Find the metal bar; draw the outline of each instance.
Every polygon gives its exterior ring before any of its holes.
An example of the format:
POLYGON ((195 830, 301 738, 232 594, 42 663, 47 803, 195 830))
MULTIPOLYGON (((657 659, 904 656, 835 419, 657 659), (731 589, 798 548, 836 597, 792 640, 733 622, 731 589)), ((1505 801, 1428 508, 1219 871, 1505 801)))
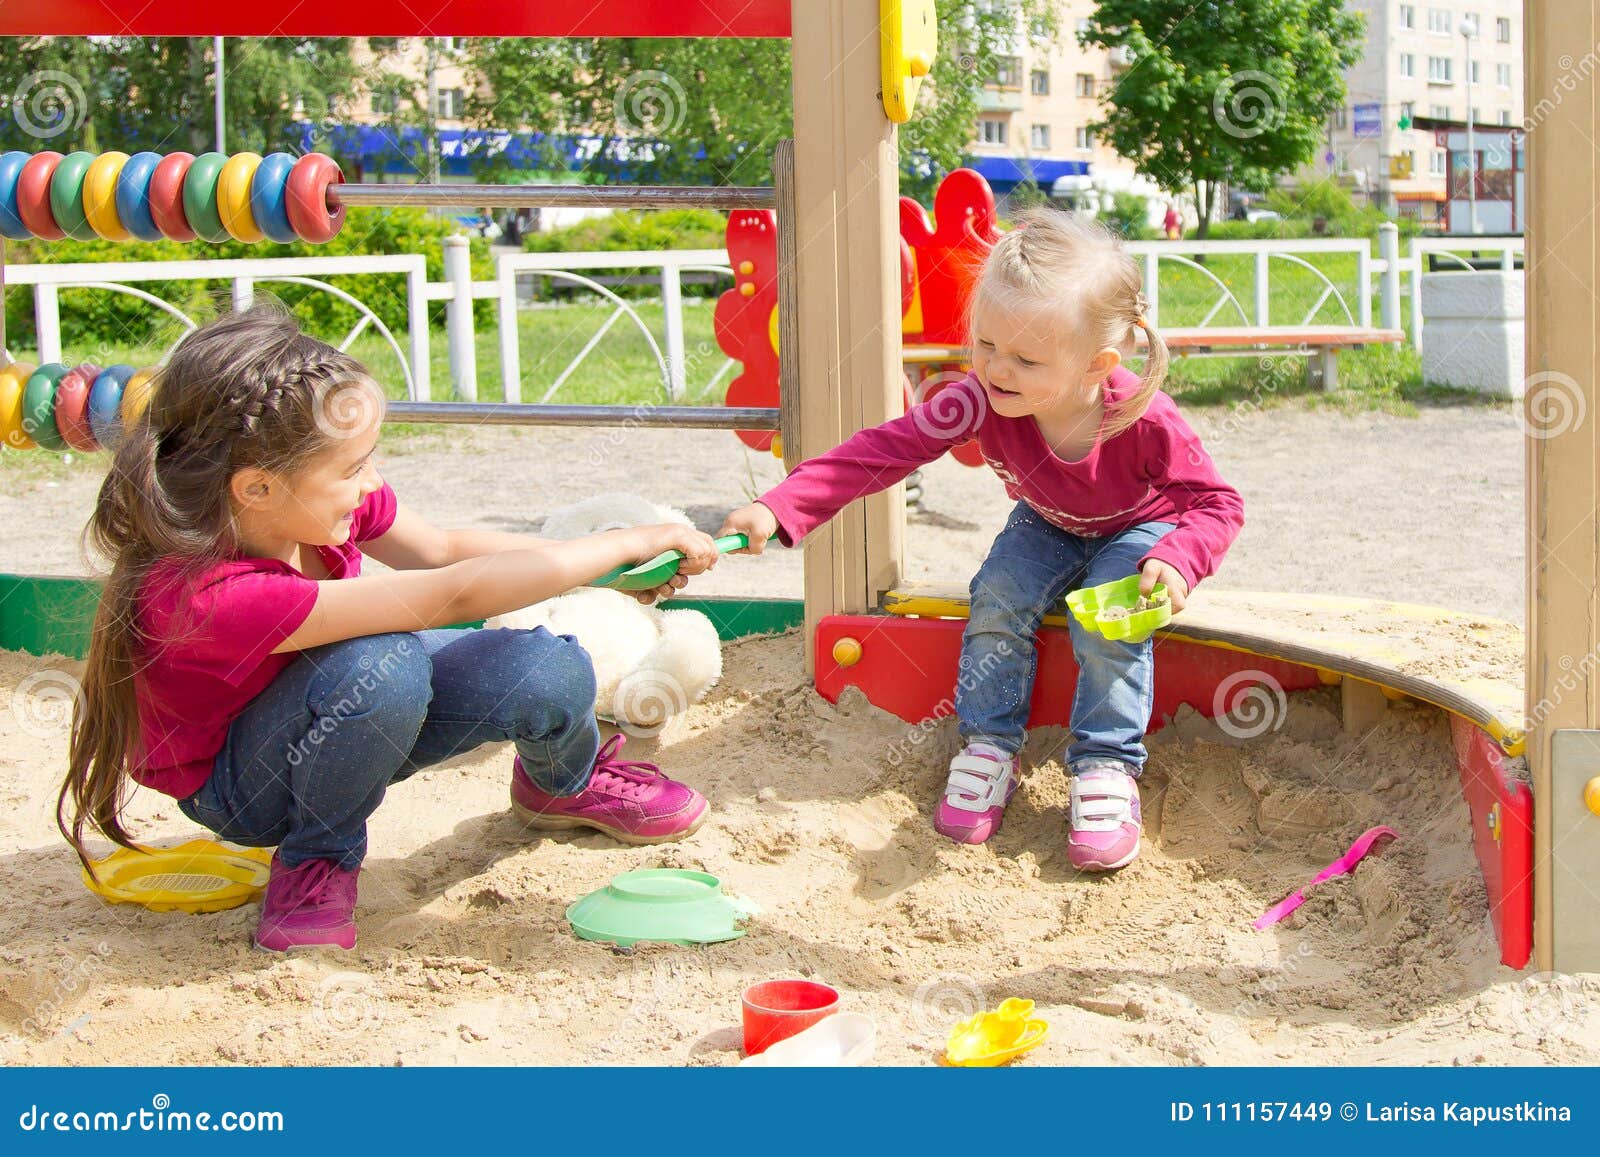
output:
POLYGON ((779 429, 779 409, 766 407, 735 407, 563 405, 447 402, 420 403, 391 401, 387 407, 387 417, 397 421, 444 424, 575 426, 604 426, 681 429, 774 430, 779 429))
POLYGON ((442 184, 337 184, 327 190, 328 206, 436 206, 516 208, 549 207, 681 208, 690 207, 732 209, 775 208, 776 192, 770 187, 623 186, 442 184))

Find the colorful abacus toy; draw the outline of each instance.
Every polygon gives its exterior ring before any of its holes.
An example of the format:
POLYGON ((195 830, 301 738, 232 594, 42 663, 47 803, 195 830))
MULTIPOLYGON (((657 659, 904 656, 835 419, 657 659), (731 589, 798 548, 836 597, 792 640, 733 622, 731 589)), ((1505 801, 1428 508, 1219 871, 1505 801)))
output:
POLYGON ((38 364, 15 362, 0 368, 0 444, 11 450, 35 449, 93 451, 101 449, 115 450, 122 438, 122 432, 136 422, 148 406, 155 370, 116 365, 102 368, 88 363, 70 367, 60 363, 38 364))
POLYGON ((329 189, 344 179, 336 162, 324 154, 225 154, 90 153, 8 152, 0 156, 0 234, 9 239, 143 240, 272 242, 327 242, 339 232, 345 218, 344 204, 330 204, 329 189))

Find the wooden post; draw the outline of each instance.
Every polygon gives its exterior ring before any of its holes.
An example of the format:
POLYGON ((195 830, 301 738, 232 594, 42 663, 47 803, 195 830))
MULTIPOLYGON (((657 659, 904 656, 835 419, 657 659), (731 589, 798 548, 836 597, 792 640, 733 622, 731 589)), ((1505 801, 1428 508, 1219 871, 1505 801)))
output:
POLYGON ((1594 46, 1600 39, 1600 16, 1591 0, 1529 0, 1525 3, 1527 164, 1527 392, 1525 400, 1528 514, 1528 713, 1532 728, 1528 745, 1535 800, 1535 964, 1541 970, 1600 970, 1600 816, 1589 815, 1572 781, 1586 745, 1557 732, 1596 730, 1600 680, 1597 626, 1600 622, 1600 466, 1596 435, 1600 409, 1596 388, 1600 235, 1596 219, 1596 188, 1600 186, 1600 122, 1594 46))
MULTIPOLYGON (((896 128, 885 116, 881 95, 879 5, 856 0, 797 0, 792 6, 792 78, 795 136, 796 287, 798 302, 799 445, 784 452, 809 458, 835 447, 855 432, 898 415, 902 411, 897 236, 898 153, 896 128)), ((852 504, 834 522, 810 535, 805 544, 806 671, 812 670, 811 644, 817 623, 824 615, 866 611, 876 606, 879 593, 899 583, 902 566, 905 517, 903 485, 852 504)))

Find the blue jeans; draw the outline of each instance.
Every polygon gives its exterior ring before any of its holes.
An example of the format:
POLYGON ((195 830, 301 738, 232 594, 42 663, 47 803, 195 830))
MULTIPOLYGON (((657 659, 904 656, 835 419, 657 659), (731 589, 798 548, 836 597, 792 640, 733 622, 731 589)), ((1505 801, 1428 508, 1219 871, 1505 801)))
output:
POLYGON ((177 805, 184 815, 225 839, 246 846, 275 846, 287 866, 322 857, 354 869, 367 853, 366 821, 382 801, 387 788, 420 770, 489 742, 513 741, 530 781, 553 795, 574 795, 586 786, 600 742, 594 715, 596 683, 589 657, 576 640, 539 629, 431 630, 360 637, 303 651, 234 721, 205 785, 177 805))
MULTIPOLYGON (((960 732, 965 742, 988 742, 1012 754, 1022 749, 1036 671, 1036 634, 1044 613, 1068 591, 1120 579, 1137 572, 1139 560, 1173 527, 1169 522, 1148 522, 1104 538, 1079 537, 1055 527, 1025 503, 1018 503, 970 586, 970 617, 963 638, 956 701, 960 732)), ((1153 658, 1151 641, 1135 644, 1110 640, 1071 621, 1069 630, 1079 669, 1070 722, 1073 738, 1066 755, 1069 768, 1092 756, 1117 759, 1141 771, 1147 755, 1143 740, 1153 706, 1153 658)))

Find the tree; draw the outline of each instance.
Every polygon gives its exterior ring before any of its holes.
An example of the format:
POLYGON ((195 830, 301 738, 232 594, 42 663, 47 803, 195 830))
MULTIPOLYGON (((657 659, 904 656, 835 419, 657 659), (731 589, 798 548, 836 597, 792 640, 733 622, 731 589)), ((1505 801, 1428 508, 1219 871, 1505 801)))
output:
MULTIPOLYGON (((594 178, 659 183, 763 184, 770 180, 771 157, 777 141, 792 134, 789 43, 778 40, 706 39, 605 39, 564 41, 508 40, 468 42, 469 61, 481 85, 469 104, 469 116, 478 127, 580 134, 600 138, 600 148, 582 164, 594 178)), ((1047 43, 1057 32, 1052 0, 937 0, 941 47, 913 119, 899 129, 903 191, 927 196, 943 174, 961 164, 973 138, 981 94, 1010 45, 1022 34, 1047 43)))
MULTIPOLYGON (((202 152, 215 147, 213 42, 210 37, 0 38, 0 75, 22 78, 14 89, 0 95, 7 114, 0 124, 0 142, 9 148, 100 151, 105 149, 202 152)), ((341 110, 358 73, 347 38, 230 38, 226 44, 226 145, 230 152, 295 148, 301 141, 298 121, 317 121, 341 110)))
POLYGON ((1200 219, 1198 237, 1206 237, 1215 208, 1218 187, 1226 183, 1264 193, 1282 176, 1313 160, 1322 144, 1329 115, 1345 101, 1344 71, 1361 58, 1364 17, 1346 10, 1344 0, 1102 0, 1079 39, 1085 44, 1124 52, 1128 65, 1109 93, 1104 118, 1089 127, 1167 192, 1193 192, 1200 219))

